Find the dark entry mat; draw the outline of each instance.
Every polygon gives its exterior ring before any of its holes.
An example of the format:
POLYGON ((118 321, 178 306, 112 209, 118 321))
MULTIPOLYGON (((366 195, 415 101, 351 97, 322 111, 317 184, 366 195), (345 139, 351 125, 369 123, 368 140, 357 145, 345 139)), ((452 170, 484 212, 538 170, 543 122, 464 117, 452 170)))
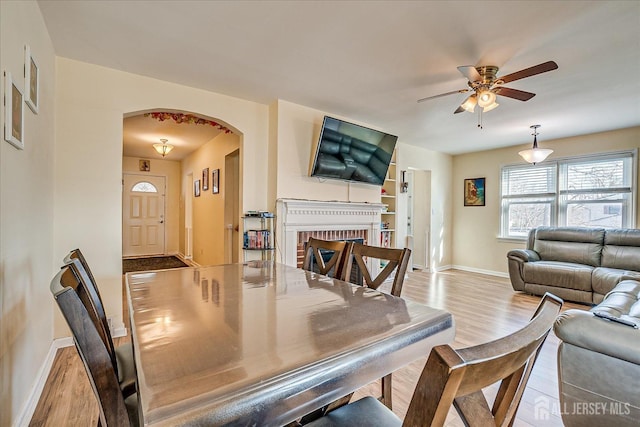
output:
POLYGON ((187 267, 187 265, 178 258, 174 256, 165 256, 163 257, 149 257, 145 258, 123 259, 123 273, 141 271, 165 269, 187 267))

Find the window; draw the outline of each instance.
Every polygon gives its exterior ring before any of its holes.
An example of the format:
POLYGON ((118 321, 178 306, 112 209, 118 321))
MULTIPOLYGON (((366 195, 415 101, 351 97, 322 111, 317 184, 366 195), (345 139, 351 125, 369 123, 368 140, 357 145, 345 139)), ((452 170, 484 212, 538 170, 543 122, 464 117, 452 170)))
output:
POLYGON ((158 192, 156 187, 154 185, 149 182, 146 182, 142 181, 144 182, 139 182, 135 184, 132 188, 131 192, 139 192, 156 193, 158 192))
POLYGON ((636 159, 635 151, 566 159, 560 159, 535 166, 527 165, 512 165, 503 167, 501 173, 501 237, 526 237, 530 229, 540 226, 568 226, 618 228, 634 228, 634 208, 635 190, 634 174, 636 159))

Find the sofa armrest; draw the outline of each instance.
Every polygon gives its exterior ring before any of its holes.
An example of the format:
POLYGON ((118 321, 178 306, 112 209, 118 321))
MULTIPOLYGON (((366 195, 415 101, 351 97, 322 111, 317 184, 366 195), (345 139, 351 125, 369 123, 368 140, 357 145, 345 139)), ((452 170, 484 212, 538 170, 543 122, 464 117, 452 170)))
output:
POLYGON ((536 251, 525 249, 515 249, 508 252, 507 256, 508 260, 508 269, 511 282, 513 289, 519 291, 524 291, 525 285, 523 271, 523 266, 525 262, 530 262, 539 261, 540 258, 536 251))
POLYGON ((563 341, 582 348, 640 365, 640 330, 597 317, 591 312, 574 309, 570 309, 559 315, 555 322, 554 329, 555 334, 563 341))
POLYGON ((540 261, 541 259, 539 255, 536 251, 527 249, 515 249, 508 252, 507 256, 508 258, 523 262, 531 262, 540 261))

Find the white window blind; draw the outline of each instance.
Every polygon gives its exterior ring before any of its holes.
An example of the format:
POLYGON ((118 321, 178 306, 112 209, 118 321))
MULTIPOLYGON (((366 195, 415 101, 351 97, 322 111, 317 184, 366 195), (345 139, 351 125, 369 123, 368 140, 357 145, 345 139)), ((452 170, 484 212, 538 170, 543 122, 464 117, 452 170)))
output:
POLYGON ((501 237, 526 237, 530 229, 539 226, 571 226, 617 228, 635 227, 633 209, 636 190, 634 179, 634 171, 636 167, 636 150, 626 152, 562 159, 535 165, 511 165, 503 167, 501 173, 501 237))

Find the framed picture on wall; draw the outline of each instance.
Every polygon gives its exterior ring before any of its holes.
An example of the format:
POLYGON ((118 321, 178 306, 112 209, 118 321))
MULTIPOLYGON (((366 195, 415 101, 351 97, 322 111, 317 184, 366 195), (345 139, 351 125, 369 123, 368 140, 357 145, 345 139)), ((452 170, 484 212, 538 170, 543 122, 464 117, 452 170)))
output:
POLYGON ((24 150, 24 128, 23 105, 23 95, 19 88, 14 83, 10 72, 4 71, 5 88, 4 97, 5 112, 4 139, 20 150, 24 150))
POLYGON ((150 160, 146 159, 140 159, 139 162, 139 170, 147 172, 150 171, 150 160))
POLYGON ((200 195, 200 180, 196 180, 195 182, 194 180, 194 195, 195 197, 199 197, 200 195))
POLYGON ((24 90, 25 100, 30 109, 35 113, 38 114, 39 98, 39 68, 31 53, 30 47, 25 44, 25 58, 24 73, 25 81, 24 90))
POLYGON ((218 194, 219 192, 219 169, 214 169, 212 173, 212 193, 214 194, 218 194))
POLYGON ((205 168, 202 172, 202 190, 205 191, 209 189, 209 168, 205 168))
POLYGON ((485 206, 485 177, 481 178, 473 178, 464 180, 464 206, 485 206))

